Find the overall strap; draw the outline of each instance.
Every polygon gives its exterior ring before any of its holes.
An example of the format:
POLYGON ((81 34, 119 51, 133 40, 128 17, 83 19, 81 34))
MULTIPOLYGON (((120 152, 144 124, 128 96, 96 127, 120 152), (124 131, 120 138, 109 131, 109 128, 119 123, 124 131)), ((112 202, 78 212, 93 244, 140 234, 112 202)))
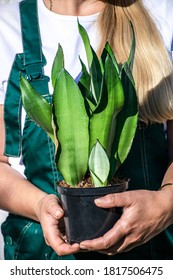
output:
POLYGON ((45 64, 45 60, 42 53, 41 47, 41 43, 39 27, 38 21, 37 6, 37 0, 25 0, 20 3, 20 13, 21 21, 22 33, 22 37, 24 53, 23 62, 23 66, 25 69, 29 80, 39 78, 43 75, 43 64, 45 64))
POLYGON ((6 94, 6 98, 4 108, 4 117, 5 121, 6 137, 5 154, 8 156, 19 157, 21 153, 21 112, 22 108, 19 82, 21 74, 25 76, 27 79, 40 94, 48 94, 49 92, 48 86, 49 78, 43 74, 44 67, 46 63, 45 57, 42 53, 42 49, 39 29, 37 9, 37 0, 25 0, 19 3, 20 7, 21 27, 23 47, 23 53, 19 54, 16 54, 12 68, 10 73, 8 85, 6 94))

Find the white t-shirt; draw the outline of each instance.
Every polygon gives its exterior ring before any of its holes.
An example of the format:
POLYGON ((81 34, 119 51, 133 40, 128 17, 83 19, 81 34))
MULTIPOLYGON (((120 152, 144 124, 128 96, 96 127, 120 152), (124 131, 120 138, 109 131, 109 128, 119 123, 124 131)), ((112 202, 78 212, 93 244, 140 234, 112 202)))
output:
MULTIPOLYGON (((59 15, 48 10, 44 4, 43 0, 38 0, 38 12, 43 52, 46 58, 47 63, 44 69, 46 75, 50 76, 53 60, 57 50, 58 44, 59 42, 63 48, 65 59, 65 67, 75 79, 81 71, 81 66, 78 57, 79 55, 86 64, 86 58, 83 44, 78 31, 77 24, 77 16, 67 16, 59 15)), ((19 5, 18 0, 16 0, 9 4, 0 6, 0 104, 4 104, 4 101, 7 83, 13 60, 16 53, 22 53, 23 51, 22 46, 20 24, 19 5)), ((153 17, 168 50, 171 53, 173 49, 173 4, 172 0, 143 0, 143 3, 150 12, 153 17)), ((92 46, 96 49, 99 41, 99 37, 97 33, 96 24, 98 14, 94 15, 78 17, 80 22, 88 32, 92 46)), ((12 166, 23 173, 23 168, 22 170, 18 159, 10 159, 12 166)), ((50 88, 50 92, 52 92, 51 83, 49 83, 50 88)))
MULTIPOLYGON (((79 40, 79 33, 77 27, 77 17, 73 16, 68 16, 58 15, 55 13, 49 11, 45 6, 42 0, 38 0, 38 11, 39 21, 43 52, 46 58, 47 63, 44 69, 46 75, 50 76, 53 60, 58 47, 58 43, 60 43, 64 51, 65 63, 65 67, 75 79, 77 77, 81 69, 80 62, 78 58, 79 55, 86 64, 86 58, 84 48, 81 40, 79 40)), ((11 67, 12 62, 16 53, 20 53, 23 52, 21 38, 20 21, 18 3, 17 2, 2 6, 0 16, 0 29, 1 27, 0 36, 0 86, 1 90, 0 97, 1 103, 3 103, 4 95, 4 89, 6 85, 11 67)), ((98 43, 98 38, 96 34, 96 29, 94 24, 97 20, 98 14, 95 15, 79 17, 80 23, 84 26, 88 33, 93 47, 95 48, 98 43)), ((51 83, 49 83, 51 92, 51 83)))

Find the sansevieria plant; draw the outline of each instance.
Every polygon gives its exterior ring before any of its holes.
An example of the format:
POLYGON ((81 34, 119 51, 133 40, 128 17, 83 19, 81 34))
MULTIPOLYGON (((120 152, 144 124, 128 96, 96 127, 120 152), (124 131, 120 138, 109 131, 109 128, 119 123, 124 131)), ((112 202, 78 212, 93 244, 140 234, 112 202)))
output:
POLYGON ((85 65, 80 58, 81 66, 81 75, 78 84, 64 68, 64 60, 63 49, 59 46, 52 68, 51 80, 54 89, 52 103, 48 103, 30 84, 22 75, 20 82, 22 101, 24 107, 29 117, 38 125, 42 127, 56 145, 56 154, 55 158, 58 170, 61 172, 67 184, 74 187, 89 173, 95 187, 107 186, 120 166, 125 160, 130 150, 132 144, 136 129, 138 114, 137 100, 134 82, 132 74, 132 68, 135 50, 135 39, 133 27, 131 23, 132 37, 132 41, 130 53, 127 61, 120 66, 117 61, 109 44, 107 42, 99 59, 91 46, 86 30, 78 23, 79 32, 83 41, 87 57, 88 65, 85 65))

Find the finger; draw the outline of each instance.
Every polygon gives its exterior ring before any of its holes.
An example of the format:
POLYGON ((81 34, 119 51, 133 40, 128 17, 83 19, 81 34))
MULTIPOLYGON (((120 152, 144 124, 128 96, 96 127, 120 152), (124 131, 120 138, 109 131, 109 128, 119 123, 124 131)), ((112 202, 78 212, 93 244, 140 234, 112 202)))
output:
POLYGON ((103 197, 98 197, 100 198, 95 199, 95 204, 99 207, 105 208, 120 207, 127 207, 131 204, 130 193, 131 192, 122 192, 124 193, 109 194, 103 197))
POLYGON ((58 245, 53 248, 58 255, 61 256, 67 255, 74 254, 80 251, 80 249, 79 244, 75 243, 71 245, 67 243, 64 243, 64 240, 62 243, 56 244, 58 245))
POLYGON ((117 253, 120 253, 129 251, 140 245, 141 245, 147 242, 156 235, 160 233, 158 232, 157 232, 153 234, 149 234, 148 236, 144 236, 139 238, 138 236, 138 238, 134 236, 131 235, 131 233, 127 234, 127 235, 124 239, 124 240, 117 249, 117 253))
POLYGON ((59 198, 57 196, 53 195, 49 195, 49 200, 47 204, 46 205, 46 209, 45 209, 47 213, 48 214, 54 218, 57 219, 61 219, 63 217, 64 213, 63 209, 61 208, 59 198))
POLYGON ((111 247, 109 249, 103 250, 98 251, 103 254, 110 255, 108 256, 114 255, 118 253, 118 250, 123 243, 124 242, 124 238, 121 238, 123 239, 119 241, 121 242, 119 242, 115 245, 111 247))
POLYGON ((130 251, 131 250, 140 245, 141 244, 135 241, 133 243, 130 237, 130 234, 129 236, 127 235, 124 239, 122 243, 120 244, 119 245, 117 249, 116 248, 117 253, 121 253, 130 251))
POLYGON ((58 229, 53 226, 51 226, 49 232, 47 232, 47 234, 45 238, 47 244, 52 247, 59 256, 71 254, 73 254, 79 251, 80 249, 79 244, 76 243, 72 245, 68 244, 66 240, 64 239, 65 237, 58 229))
POLYGON ((121 253, 126 252, 131 250, 137 246, 136 242, 132 243, 129 243, 130 241, 127 235, 126 237, 124 237, 115 245, 109 248, 104 250, 100 250, 99 252, 103 254, 109 255, 111 255, 109 256, 114 255, 118 253, 121 253))

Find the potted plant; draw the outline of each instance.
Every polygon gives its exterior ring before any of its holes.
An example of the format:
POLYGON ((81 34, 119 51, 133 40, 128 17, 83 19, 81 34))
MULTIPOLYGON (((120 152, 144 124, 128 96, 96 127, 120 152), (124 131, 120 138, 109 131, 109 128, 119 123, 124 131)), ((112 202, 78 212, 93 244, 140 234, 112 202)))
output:
POLYGON ((54 90, 51 104, 46 101, 30 84, 25 78, 21 76, 20 85, 23 105, 29 117, 41 127, 45 130, 56 146, 56 152, 55 159, 58 169, 64 177, 64 181, 58 182, 58 191, 60 195, 65 214, 64 218, 67 238, 70 243, 79 242, 85 239, 91 239, 100 236, 110 229, 121 215, 121 209, 102 209, 97 207, 94 203, 95 198, 109 193, 125 191, 128 185, 128 180, 121 182, 116 181, 116 172, 127 156, 130 150, 136 130, 138 115, 137 100, 134 82, 132 74, 132 70, 135 48, 135 39, 133 27, 131 23, 132 37, 132 41, 130 53, 127 61, 120 66, 117 61, 109 44, 107 42, 99 59, 92 48, 86 30, 78 23, 79 32, 84 44, 88 65, 86 66, 80 58, 81 66, 81 74, 78 83, 71 76, 64 67, 64 58, 63 51, 60 44, 53 64, 51 78, 54 90))

